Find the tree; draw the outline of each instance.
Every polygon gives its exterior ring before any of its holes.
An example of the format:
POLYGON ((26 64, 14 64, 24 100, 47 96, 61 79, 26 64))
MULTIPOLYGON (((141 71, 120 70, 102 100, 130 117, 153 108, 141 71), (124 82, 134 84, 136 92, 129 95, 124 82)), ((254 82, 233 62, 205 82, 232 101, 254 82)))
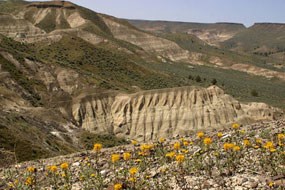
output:
POLYGON ((201 78, 198 74, 198 76, 196 76, 195 81, 197 82, 201 82, 201 78))
POLYGON ((258 92, 255 90, 251 90, 251 95, 255 97, 258 97, 258 92))
POLYGON ((193 80, 193 79, 192 75, 189 75, 188 78, 189 80, 193 80))
POLYGON ((214 78, 211 82, 212 85, 216 85, 217 84, 217 80, 214 78))

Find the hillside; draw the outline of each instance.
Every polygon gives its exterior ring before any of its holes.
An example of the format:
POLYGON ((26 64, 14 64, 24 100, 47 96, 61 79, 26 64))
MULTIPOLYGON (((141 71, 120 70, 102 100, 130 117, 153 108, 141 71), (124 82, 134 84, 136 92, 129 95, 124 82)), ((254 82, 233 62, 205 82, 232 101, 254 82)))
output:
POLYGON ((196 23, 181 22, 159 21, 155 21, 135 20, 129 20, 127 21, 139 28, 150 32, 161 33, 175 33, 190 34, 194 35, 211 45, 219 46, 219 43, 232 38, 236 34, 246 29, 243 24, 231 23, 216 23, 212 24, 196 23))
MULTIPOLYGON (((232 38, 222 43, 225 48, 229 48, 235 51, 249 52, 254 54, 258 54, 267 57, 277 58, 279 57, 274 55, 277 54, 284 53, 285 28, 285 24, 280 23, 255 23, 254 25, 241 32, 237 34, 232 38)), ((278 58, 284 62, 284 57, 278 58)))
POLYGON ((78 190, 83 189, 113 189, 117 190, 128 189, 135 189, 139 190, 148 189, 158 190, 163 189, 167 190, 196 189, 218 189, 229 190, 233 189, 250 190, 256 189, 263 190, 284 188, 284 143, 285 139, 284 128, 285 120, 257 123, 253 125, 241 126, 235 123, 231 127, 206 132, 200 131, 190 134, 186 137, 168 138, 161 138, 155 141, 140 144, 135 141, 128 145, 111 148, 102 147, 99 141, 95 141, 93 151, 86 151, 70 155, 22 163, 8 168, 0 168, 0 188, 32 188, 49 189, 49 188, 78 190))
MULTIPOLYGON (((282 117, 285 99, 285 74, 282 68, 276 68, 272 65, 263 64, 269 59, 259 55, 241 54, 211 46, 192 34, 182 34, 184 25, 177 27, 177 33, 160 32, 156 33, 146 32, 121 19, 95 12, 66 1, 28 2, 18 0, 0 1, 0 115, 0 165, 6 165, 15 162, 66 154, 89 148, 92 139, 106 140, 104 145, 113 146, 126 143, 126 138, 136 138, 141 141, 154 140, 162 136, 173 137, 177 133, 186 134, 193 129, 182 130, 190 126, 196 129, 220 127, 236 121, 246 124, 262 120, 272 120, 282 117)), ((232 35, 237 30, 244 30, 243 25, 227 24, 192 24, 198 28, 220 34, 218 31, 232 35)))

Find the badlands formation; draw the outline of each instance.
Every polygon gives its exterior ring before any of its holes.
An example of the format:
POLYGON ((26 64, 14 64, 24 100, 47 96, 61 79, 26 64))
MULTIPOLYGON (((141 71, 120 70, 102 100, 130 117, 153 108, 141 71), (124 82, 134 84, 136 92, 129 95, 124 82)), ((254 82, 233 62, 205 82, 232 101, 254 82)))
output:
POLYGON ((276 119, 279 113, 278 109, 273 108, 263 103, 256 103, 242 104, 229 95, 225 94, 222 89, 216 86, 211 86, 207 88, 195 87, 184 87, 168 89, 154 90, 140 92, 132 94, 126 94, 91 96, 81 97, 74 101, 72 107, 73 116, 79 126, 90 131, 97 133, 111 133, 117 136, 146 141, 157 139, 161 137, 171 137, 187 135, 193 131, 200 129, 228 126, 234 122, 247 123, 262 120, 269 120, 276 119))

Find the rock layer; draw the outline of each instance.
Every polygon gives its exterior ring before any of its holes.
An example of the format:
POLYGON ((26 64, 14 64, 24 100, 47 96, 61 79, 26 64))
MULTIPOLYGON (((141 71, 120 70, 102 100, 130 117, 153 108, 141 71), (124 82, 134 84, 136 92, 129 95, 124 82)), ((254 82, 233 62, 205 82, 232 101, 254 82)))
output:
POLYGON ((208 88, 186 87, 168 89, 145 91, 129 95, 125 94, 119 94, 110 96, 90 97, 79 98, 74 101, 72 110, 73 116, 80 126, 95 133, 112 133, 118 136, 129 138, 133 138, 142 141, 146 141, 156 139, 160 137, 171 137, 179 135, 186 135, 194 130, 206 128, 220 127, 228 125, 234 122, 247 123, 259 120, 273 119, 276 115, 277 110, 265 104, 261 103, 242 104, 229 95, 224 94, 223 90, 214 85, 208 88))

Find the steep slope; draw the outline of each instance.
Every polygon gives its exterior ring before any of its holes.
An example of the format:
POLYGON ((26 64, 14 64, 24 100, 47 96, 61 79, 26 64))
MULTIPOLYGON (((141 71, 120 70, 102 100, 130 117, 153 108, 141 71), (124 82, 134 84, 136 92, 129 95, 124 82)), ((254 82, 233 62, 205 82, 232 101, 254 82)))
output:
POLYGON ((274 119, 279 116, 279 111, 270 107, 265 104, 261 103, 242 104, 230 96, 225 94, 221 89, 215 86, 212 86, 207 89, 203 88, 187 87, 140 92, 133 94, 120 94, 111 96, 105 95, 80 97, 73 102, 72 111, 74 118, 80 126, 96 133, 112 133, 116 135, 144 141, 154 140, 163 137, 171 137, 179 135, 186 135, 190 133, 194 130, 225 126, 234 122, 245 123, 261 120, 274 119))

